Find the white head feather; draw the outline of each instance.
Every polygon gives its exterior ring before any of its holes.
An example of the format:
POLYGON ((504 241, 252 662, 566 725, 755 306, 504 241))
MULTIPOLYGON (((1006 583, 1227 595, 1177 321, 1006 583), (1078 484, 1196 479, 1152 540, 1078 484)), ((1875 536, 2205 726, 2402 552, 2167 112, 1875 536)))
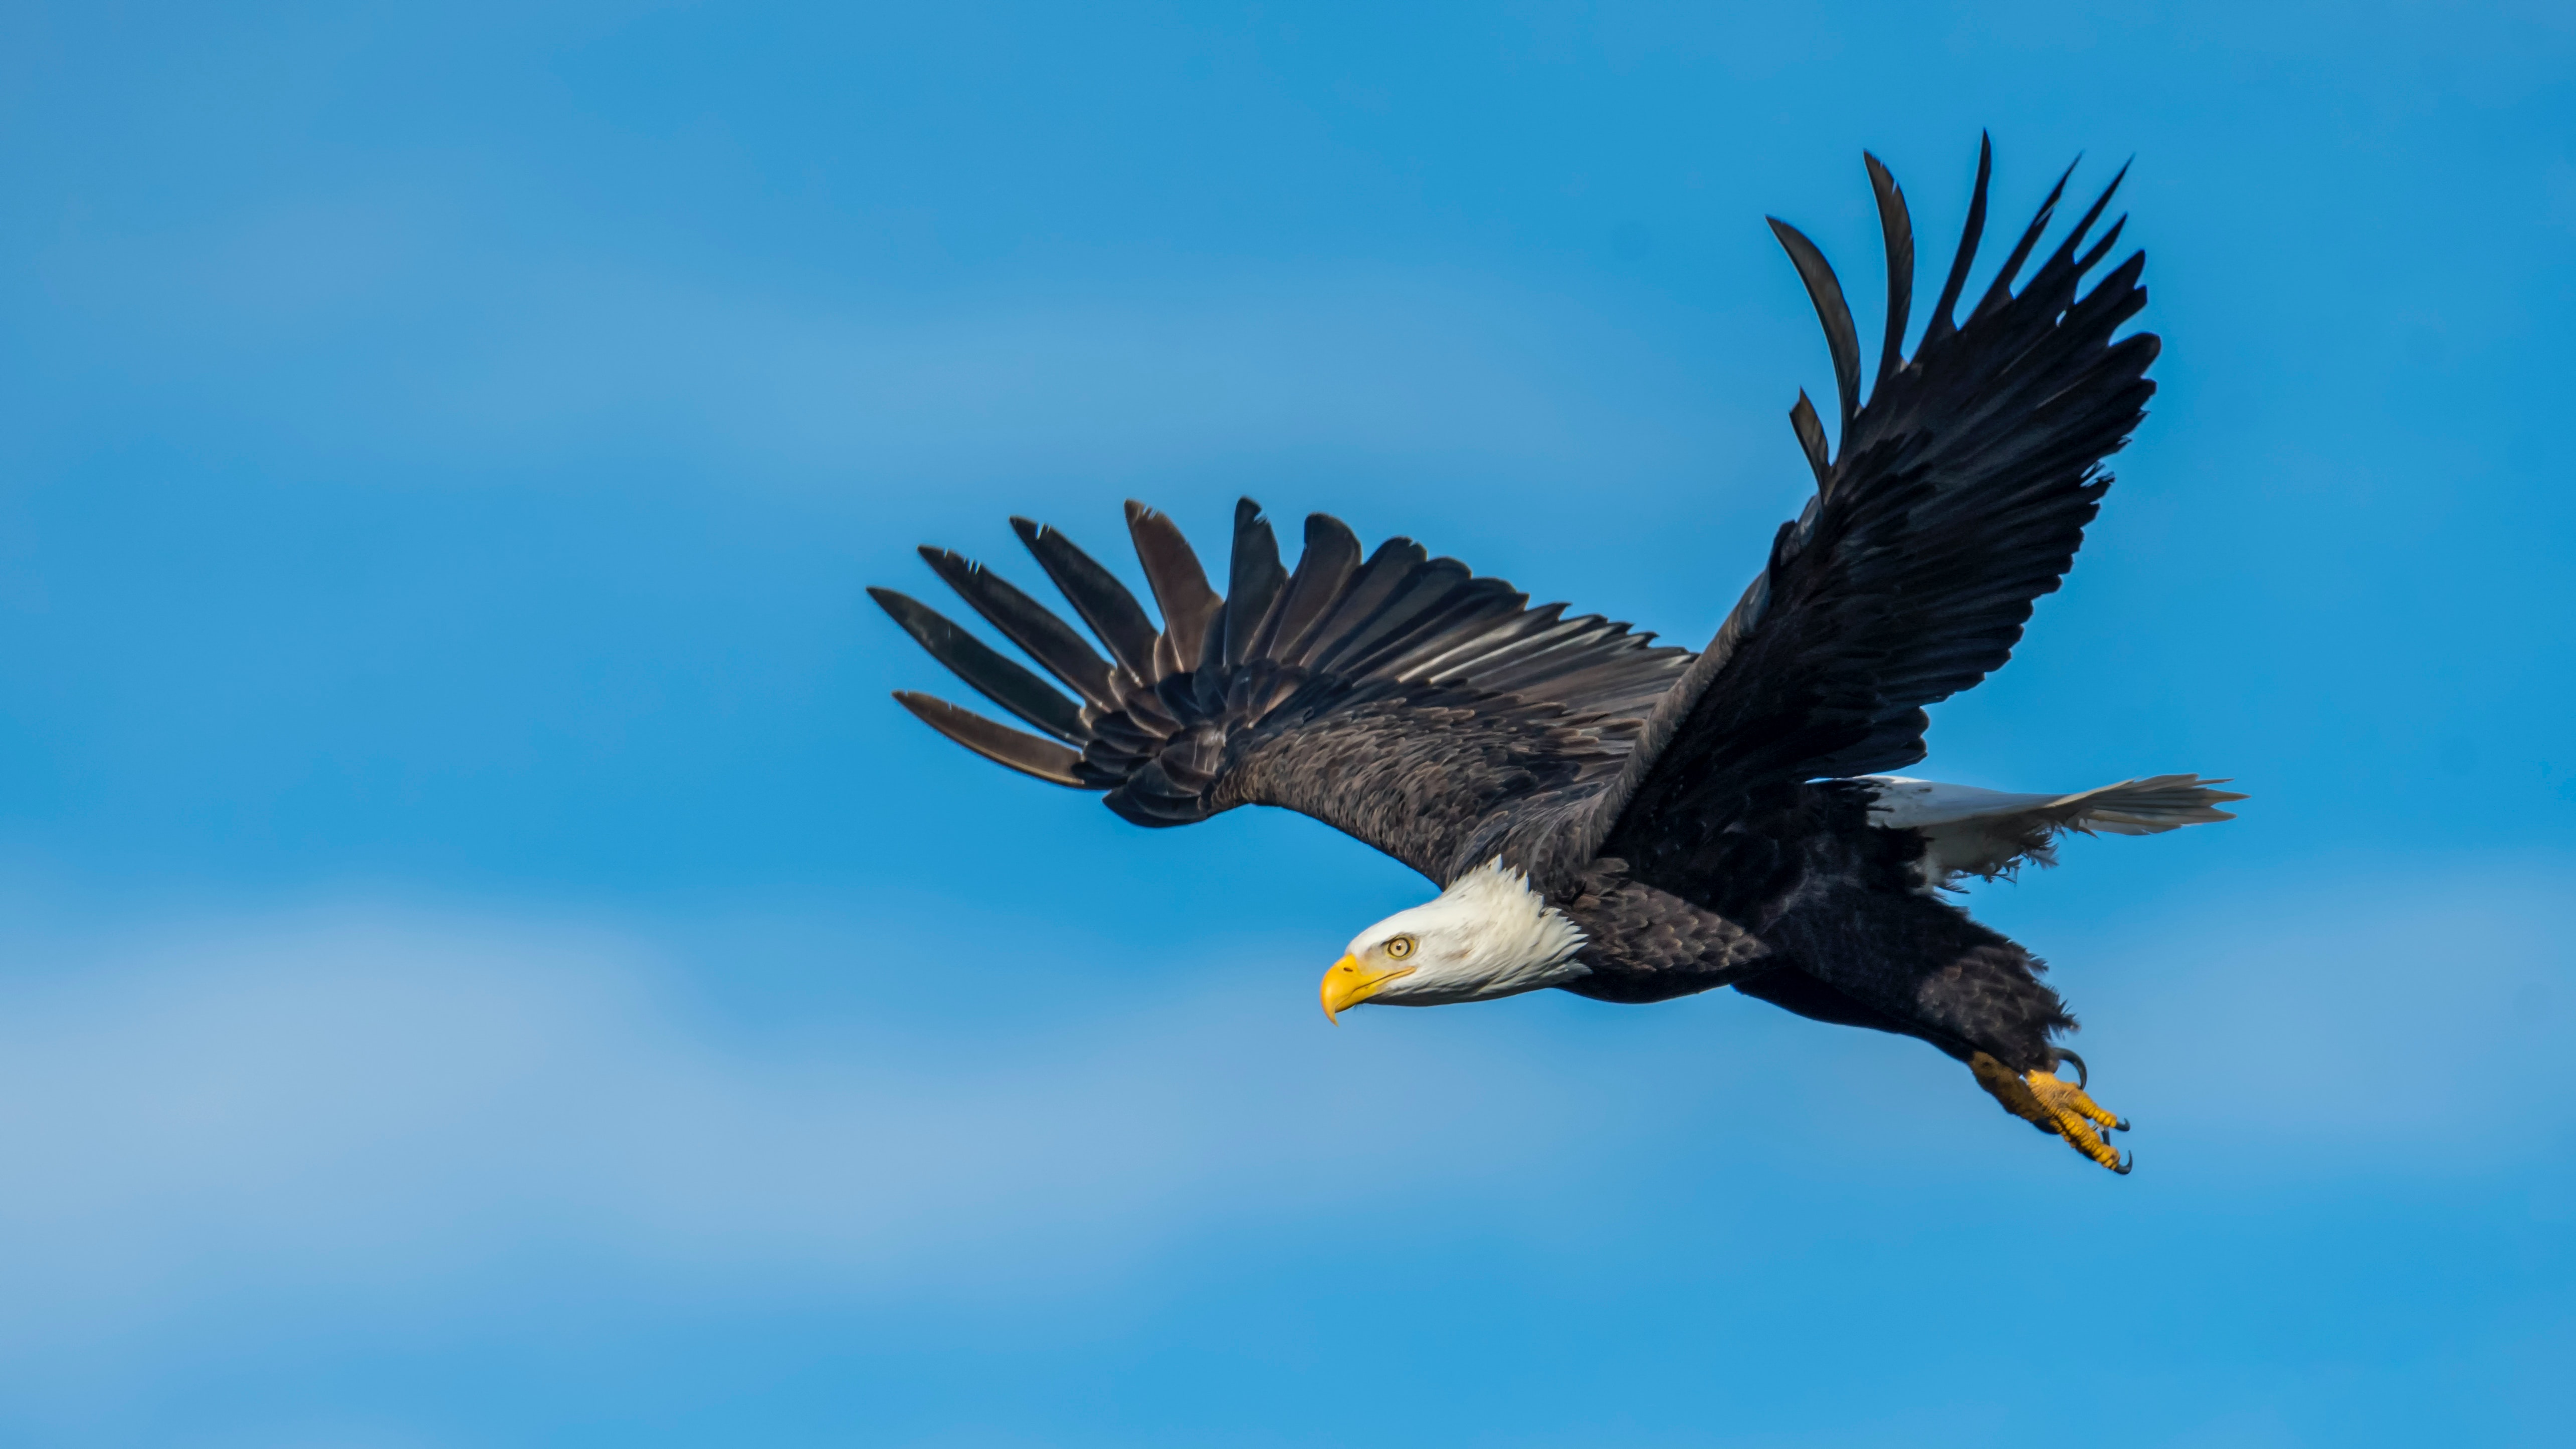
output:
POLYGON ((1498 858, 1463 874, 1435 899, 1386 918, 1352 939, 1348 956, 1373 966, 1410 968, 1377 989, 1369 999, 1384 1004, 1423 1006, 1494 998, 1545 987, 1588 974, 1589 968, 1572 958, 1587 940, 1582 930, 1529 887, 1523 872, 1505 867, 1498 858))

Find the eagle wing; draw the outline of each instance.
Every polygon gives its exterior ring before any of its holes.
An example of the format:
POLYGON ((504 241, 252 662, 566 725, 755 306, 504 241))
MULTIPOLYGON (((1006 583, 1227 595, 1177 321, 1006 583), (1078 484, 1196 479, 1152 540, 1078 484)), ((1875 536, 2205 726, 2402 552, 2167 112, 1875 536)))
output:
POLYGON ((1227 595, 1217 594, 1183 534, 1163 515, 1130 502, 1129 531, 1162 620, 1158 628, 1123 584, 1058 532, 1015 517, 1013 527, 1103 649, 1004 580, 951 552, 924 547, 924 559, 971 607, 1072 695, 907 595, 876 588, 869 592, 941 664, 1038 733, 1013 729, 930 696, 901 690, 895 698, 945 736, 990 759, 1056 784, 1104 792, 1111 809, 1143 826, 1186 825, 1242 803, 1278 805, 1323 820, 1443 883, 1495 853, 1526 807, 1569 808, 1614 780, 1655 704, 1682 674, 1691 656, 1598 616, 1572 617, 1400 537, 1367 554, 1345 524, 1321 513, 1306 520, 1304 550, 1293 572, 1283 569, 1270 525, 1248 498, 1237 506, 1227 595))
POLYGON ((1973 685, 2006 661, 2039 597, 2058 588, 2111 480, 2098 464, 2125 443, 2154 387, 2143 375, 2160 347, 2153 334, 2113 335, 2144 303, 2142 253, 2134 253, 2085 291, 2081 281, 2115 245, 2122 222, 2077 254, 2120 182, 2114 181, 2017 293, 2012 285, 2049 224, 2067 178, 2054 189, 1964 323, 1952 321, 1982 231, 1992 156, 1984 146, 1964 235, 1925 334, 1911 359, 1902 355, 1913 272, 1912 229, 1901 191, 1875 157, 1867 157, 1888 254, 1889 314, 1873 395, 1861 406, 1859 342, 1838 281, 1816 247, 1787 223, 1770 222, 1809 290, 1828 338, 1840 398, 1841 456, 1830 460, 1815 409, 1802 392, 1791 418, 1819 485, 1802 515, 1778 530, 1767 565, 1699 656, 1652 713, 1643 738, 1564 847, 1575 861, 1597 852, 1700 874, 1722 864, 1728 843, 1800 781, 1896 770, 1924 756, 1925 707, 1973 685))

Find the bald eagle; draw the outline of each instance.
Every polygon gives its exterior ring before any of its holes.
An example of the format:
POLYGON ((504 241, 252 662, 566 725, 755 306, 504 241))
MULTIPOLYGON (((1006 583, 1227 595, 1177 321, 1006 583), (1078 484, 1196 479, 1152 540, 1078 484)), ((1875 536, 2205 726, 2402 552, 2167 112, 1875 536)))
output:
POLYGON ((2074 171, 2070 166, 1962 321, 1956 317, 1984 223, 1992 151, 1982 144, 1965 231, 1915 352, 1903 354, 1913 280, 1912 226, 1900 187, 1866 154, 1887 256, 1889 305, 1878 369, 1864 404, 1860 345, 1838 279, 1807 236, 1771 220, 1822 321, 1837 386, 1839 451, 1803 391, 1789 415, 1817 488, 1706 648, 1693 655, 1596 615, 1571 616, 1399 536, 1368 551, 1340 519, 1311 515, 1292 571, 1257 504, 1238 503, 1223 596, 1168 518, 1130 502, 1127 527, 1161 621, 1062 533, 1015 517, 1011 526, 1098 644, 1007 582, 951 551, 922 549, 933 571, 1062 690, 912 598, 881 588, 871 594, 931 655, 1034 734, 909 690, 894 697, 949 740, 1037 779, 1104 794, 1109 808, 1141 826, 1183 826, 1245 803, 1280 806, 1316 818, 1406 863, 1441 888, 1437 897, 1362 930, 1321 980, 1323 1010, 1481 1001, 1551 987, 1610 1002, 1647 1003, 1726 986, 1808 1018, 1917 1037, 1956 1059, 2006 1108, 2116 1173, 2132 1165, 2104 1139, 2128 1125, 2090 1098, 2084 1062, 2055 1039, 2076 1025, 2034 956, 1944 897, 1956 881, 2046 862, 2063 833, 2147 834, 2230 817, 2222 781, 2170 773, 2072 794, 1995 792, 1889 774, 1925 757, 1926 706, 1970 687, 2006 662, 2039 596, 2057 589, 2112 478, 2100 468, 2143 417, 2157 337, 2115 333, 2144 306, 2141 252, 2084 283, 2117 243, 2121 220, 2084 245, 2119 185, 2118 176, 2015 291, 2074 171))

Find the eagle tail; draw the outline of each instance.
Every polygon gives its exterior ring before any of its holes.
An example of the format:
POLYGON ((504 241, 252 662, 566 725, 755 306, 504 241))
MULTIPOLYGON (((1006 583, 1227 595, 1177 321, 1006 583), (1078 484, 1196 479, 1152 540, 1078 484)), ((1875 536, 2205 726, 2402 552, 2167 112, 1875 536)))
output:
POLYGON ((2056 841, 2065 833, 2144 835, 2236 818, 2217 806, 2249 797, 2213 787, 2230 782, 2187 774, 2171 774, 2130 780, 2068 795, 2013 793, 1893 776, 1859 777, 1873 793, 1868 819, 1874 826, 1919 831, 1926 845, 1920 867, 1926 889, 1971 875, 1986 879, 2012 876, 2025 864, 2054 865, 2056 841))
POLYGON ((2204 780, 2193 774, 2170 774, 2131 780, 2064 797, 2052 809, 2067 812, 2064 822, 2068 827, 2094 833, 2133 835, 2160 833, 2187 825, 2219 822, 2235 818, 2234 813, 2217 808, 2220 804, 2247 799, 2248 795, 2211 788, 2231 782, 2224 779, 2204 780))

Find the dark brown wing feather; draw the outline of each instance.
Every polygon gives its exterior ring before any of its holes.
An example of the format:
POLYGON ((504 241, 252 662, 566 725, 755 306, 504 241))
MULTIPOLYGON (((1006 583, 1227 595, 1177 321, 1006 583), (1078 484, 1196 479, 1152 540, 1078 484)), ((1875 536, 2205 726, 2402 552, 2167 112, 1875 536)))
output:
MULTIPOLYGON (((2060 191, 2053 192, 1965 323, 1952 321, 1984 218, 1991 153, 1982 150, 1968 231, 1916 355, 1883 367, 1867 406, 1856 408, 1857 333, 1823 256, 1786 224, 1774 223, 1807 285, 1827 334, 1845 415, 1840 448, 1803 515, 1780 529, 1766 568, 1649 722, 1645 739, 1564 849, 1577 856, 1595 851, 1697 877, 1724 868, 1724 840, 1743 836, 1779 788, 1814 779, 1893 770, 1923 758, 1927 705, 1973 685, 2007 660, 2039 596, 2057 589, 2111 480, 2097 465, 2126 442, 2154 388, 2142 375, 2159 349, 2154 335, 2113 336, 2145 303, 2135 253, 2085 292, 2080 284, 2119 228, 2079 259, 2075 252, 2117 187, 2119 178, 2016 294, 2011 286, 2050 221, 2060 191)), ((1871 166, 1890 252, 1911 249, 1911 228, 1893 179, 1871 166)), ((1821 431, 1802 395, 1795 422, 1810 455, 1821 460, 1821 431)))
POLYGON ((897 691, 894 696, 905 708, 950 739, 987 758, 1053 783, 1078 786, 1083 783, 1079 775, 1081 755, 1057 743, 1002 726, 933 697, 909 691, 897 691))
POLYGON ((1186 825, 1242 803, 1279 805, 1324 820, 1443 882, 1570 810, 1612 781, 1653 705, 1681 675, 1690 656, 1597 616, 1565 619, 1562 604, 1531 608, 1525 595, 1405 539, 1389 540, 1366 559, 1348 527, 1324 514, 1308 518, 1296 569, 1283 570, 1270 526, 1248 499, 1237 507, 1227 598, 1216 595, 1188 542, 1163 515, 1130 503, 1130 533, 1165 622, 1155 633, 1131 594, 1061 534, 1016 519, 1013 526, 1113 657, 1104 662, 1065 625, 994 575, 940 550, 923 550, 932 567, 1011 640, 1086 698, 1069 699, 921 605, 890 591, 873 591, 901 625, 971 686, 1065 743, 1010 729, 926 696, 899 694, 906 707, 961 745, 1044 780, 1105 791, 1110 808, 1140 825, 1186 825))

